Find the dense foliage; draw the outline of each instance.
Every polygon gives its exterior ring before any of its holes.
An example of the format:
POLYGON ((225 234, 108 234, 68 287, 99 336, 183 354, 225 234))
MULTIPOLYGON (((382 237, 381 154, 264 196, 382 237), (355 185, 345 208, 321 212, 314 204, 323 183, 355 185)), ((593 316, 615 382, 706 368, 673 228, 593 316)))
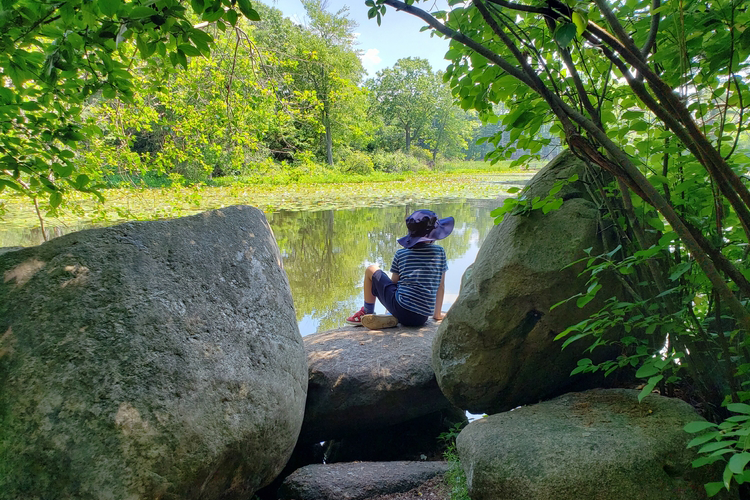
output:
POLYGON ((125 0, 61 1, 3 0, 0 12, 0 190, 15 190, 30 197, 43 224, 43 214, 55 215, 66 206, 66 191, 73 189, 101 197, 101 188, 133 182, 151 185, 205 182, 222 176, 261 177, 290 171, 302 175, 344 172, 367 174, 375 171, 396 172, 431 168, 442 159, 463 158, 478 120, 454 105, 448 88, 425 60, 402 60, 397 65, 416 64, 425 69, 428 91, 422 100, 440 104, 421 110, 421 132, 406 138, 392 132, 392 112, 379 106, 385 91, 364 83, 365 75, 355 43, 355 25, 345 9, 330 13, 321 0, 305 0, 306 20, 301 26, 283 17, 279 10, 245 0, 125 0))
MULTIPOLYGON (((567 342, 589 340, 592 348, 612 342, 622 345, 622 357, 599 366, 584 358, 575 372, 635 367, 645 383, 642 397, 658 387, 669 393, 678 388, 719 424, 693 425, 689 430, 711 429, 691 443, 704 455, 695 465, 727 460, 723 480, 706 486, 710 494, 750 480, 746 465, 750 460, 750 405, 750 323, 747 255, 750 230, 750 192, 747 187, 750 160, 745 146, 750 92, 747 79, 750 68, 750 11, 745 1, 705 0, 662 3, 658 0, 529 1, 481 0, 456 5, 450 12, 425 12, 411 1, 379 0, 371 4, 370 17, 381 17, 387 5, 423 18, 437 33, 452 40, 445 77, 464 109, 475 109, 484 122, 498 121, 510 129, 510 147, 496 149, 489 155, 497 158, 525 147, 534 155, 546 144, 538 135, 546 124, 591 166, 586 183, 601 203, 602 230, 614 231, 619 242, 603 254, 584 257, 590 279, 588 289, 573 299, 583 306, 600 290, 599 276, 614 273, 627 293, 622 297, 612 297, 604 309, 560 335, 567 342), (614 340, 603 335, 615 325, 624 333, 614 340)), ((495 212, 499 218, 535 209, 552 210, 562 202, 552 194, 546 199, 526 199, 522 196, 495 212)))

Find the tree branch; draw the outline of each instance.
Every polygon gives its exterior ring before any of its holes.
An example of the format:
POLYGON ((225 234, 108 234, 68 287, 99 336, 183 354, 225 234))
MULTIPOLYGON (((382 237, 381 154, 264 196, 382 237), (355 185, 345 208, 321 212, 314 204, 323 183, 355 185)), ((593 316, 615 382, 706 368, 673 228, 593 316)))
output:
POLYGON ((490 3, 516 11, 527 12, 545 15, 553 15, 550 9, 534 7, 516 3, 503 0, 488 0, 490 3))
POLYGON ((588 113, 591 118, 599 128, 604 129, 599 112, 594 108, 589 99, 579 73, 573 62, 569 49, 567 48, 560 47, 560 51, 562 58, 572 77, 576 89, 583 107, 588 113))
POLYGON ((641 50, 641 55, 645 59, 655 44, 660 22, 661 13, 655 12, 660 6, 660 0, 652 0, 651 11, 652 15, 649 33, 647 40, 641 50))
POLYGON ((567 134, 574 133, 575 128, 565 112, 561 108, 559 105, 563 100, 553 98, 554 94, 546 87, 532 67, 528 63, 517 47, 509 37, 499 27, 482 0, 474 0, 474 4, 490 27, 511 52, 518 62, 523 70, 524 74, 533 82, 532 88, 540 94, 551 107, 556 116, 560 119, 562 125, 567 134))
POLYGON ((412 5, 411 6, 399 0, 384 0, 383 4, 388 5, 402 11, 406 12, 419 18, 426 22, 432 28, 446 36, 470 48, 479 54, 491 61, 509 74, 529 86, 530 88, 535 89, 534 84, 530 78, 517 68, 488 48, 463 34, 452 29, 439 22, 427 12, 412 5))

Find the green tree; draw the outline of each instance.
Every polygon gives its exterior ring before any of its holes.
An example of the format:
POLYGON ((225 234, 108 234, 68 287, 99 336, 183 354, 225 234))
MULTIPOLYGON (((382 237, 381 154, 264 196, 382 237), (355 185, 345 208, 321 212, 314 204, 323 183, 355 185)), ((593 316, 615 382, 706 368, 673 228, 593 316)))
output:
POLYGON ((216 30, 214 51, 209 56, 189 58, 187 71, 170 74, 156 85, 152 73, 140 72, 134 79, 134 96, 130 103, 117 100, 104 101, 88 110, 109 133, 105 138, 92 138, 86 157, 91 165, 100 165, 102 173, 124 172, 148 169, 160 173, 177 173, 192 181, 204 180, 208 177, 238 173, 249 174, 268 157, 269 149, 266 143, 279 136, 288 137, 294 135, 294 124, 305 120, 304 112, 299 112, 299 107, 273 92, 277 85, 273 75, 256 69, 271 62, 279 67, 289 63, 272 53, 266 53, 258 48, 247 25, 239 19, 235 26, 223 32, 216 30))
POLYGON ((313 93, 317 99, 318 110, 322 127, 322 143, 325 157, 328 164, 333 166, 333 156, 334 134, 351 131, 354 136, 358 135, 358 117, 364 118, 365 110, 359 85, 364 71, 355 48, 355 22, 348 18, 348 8, 344 7, 335 13, 331 13, 326 10, 326 2, 322 0, 304 0, 303 4, 307 12, 308 24, 304 28, 294 31, 293 42, 297 58, 299 62, 293 75, 298 91, 308 91, 313 93))
MULTIPOLYGON (((729 458, 723 482, 706 486, 712 495, 733 481, 745 482, 744 467, 748 460, 743 438, 750 428, 745 415, 750 392, 744 387, 750 380, 750 314, 745 304, 750 294, 746 253, 750 228, 750 193, 743 179, 748 174, 750 159, 736 147, 747 124, 750 91, 746 78, 750 66, 750 11, 744 2, 707 0, 663 3, 658 0, 513 2, 506 0, 477 0, 449 11, 430 13, 398 0, 377 0, 370 9, 370 17, 381 17, 385 5, 416 15, 452 42, 446 58, 453 61, 446 71, 454 93, 465 109, 475 109, 486 123, 496 115, 492 105, 504 103, 508 111, 499 117, 510 135, 509 146, 491 153, 494 160, 521 148, 530 151, 518 159, 525 162, 545 145, 537 136, 546 122, 591 167, 591 191, 600 193, 609 225, 617 231, 622 245, 603 255, 590 257, 591 287, 577 299, 583 305, 598 291, 596 274, 611 269, 629 289, 628 301, 611 300, 607 308, 571 331, 578 338, 594 339, 594 345, 605 342, 598 327, 614 321, 624 322, 632 334, 617 341, 631 354, 620 359, 621 363, 640 365, 637 375, 647 380, 645 395, 658 384, 676 382, 685 372, 718 419, 736 412, 743 413, 703 440, 714 440, 704 451, 721 447, 734 455, 711 454, 704 463, 729 458), (610 185, 602 172, 616 180, 610 185)), ((554 200, 528 200, 530 208, 557 205, 554 200)), ((525 200, 514 201, 517 214, 527 209, 525 200)), ((615 369, 583 364, 580 370, 615 369)))
POLYGON ((420 58, 404 58, 398 60, 392 68, 387 68, 378 72, 375 78, 368 81, 368 86, 371 92, 375 110, 383 117, 386 124, 394 124, 402 130, 404 139, 404 150, 407 154, 410 150, 412 141, 418 139, 432 119, 438 88, 435 76, 428 61, 420 58))
POLYGON ((468 145, 468 141, 479 124, 473 114, 462 109, 456 105, 450 87, 442 82, 442 72, 438 72, 435 76, 438 85, 436 91, 431 125, 427 132, 425 142, 431 151, 433 162, 435 162, 439 153, 448 158, 456 158, 464 155, 468 145))
MULTIPOLYGON (((0 189, 9 188, 22 192, 34 200, 41 222, 40 201, 53 211, 61 203, 65 190, 70 188, 95 193, 97 186, 91 184, 86 165, 75 156, 78 142, 95 137, 100 131, 95 124, 86 123, 81 114, 83 107, 92 96, 110 99, 118 96, 127 101, 133 98, 133 77, 130 71, 141 61, 159 55, 170 68, 187 67, 189 57, 210 54, 214 37, 192 24, 187 3, 176 0, 138 1, 108 0, 85 1, 77 0, 3 0, 0 18, 0 176, 0 189)), ((241 15, 257 21, 258 15, 248 0, 193 0, 190 4, 194 13, 205 22, 223 26, 235 24, 241 15)), ((165 65, 151 66, 163 71, 165 65)))

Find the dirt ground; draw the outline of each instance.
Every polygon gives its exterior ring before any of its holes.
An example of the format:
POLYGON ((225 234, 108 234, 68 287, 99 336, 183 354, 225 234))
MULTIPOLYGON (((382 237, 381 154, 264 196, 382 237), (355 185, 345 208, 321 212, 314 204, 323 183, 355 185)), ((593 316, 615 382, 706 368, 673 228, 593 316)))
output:
POLYGON ((449 500, 450 496, 449 487, 443 481, 443 476, 438 476, 426 482, 420 486, 407 492, 384 495, 373 497, 367 500, 449 500))

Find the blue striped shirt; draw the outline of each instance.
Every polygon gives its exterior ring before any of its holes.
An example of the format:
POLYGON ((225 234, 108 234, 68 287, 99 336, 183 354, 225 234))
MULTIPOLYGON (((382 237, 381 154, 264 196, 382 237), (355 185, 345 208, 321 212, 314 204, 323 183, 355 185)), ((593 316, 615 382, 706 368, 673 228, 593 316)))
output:
POLYGON ((399 275, 396 297, 397 302, 404 308, 415 313, 427 316, 433 315, 437 291, 444 272, 448 269, 445 251, 441 246, 434 244, 424 244, 410 249, 404 248, 398 250, 395 254, 391 268, 391 272, 399 275))

